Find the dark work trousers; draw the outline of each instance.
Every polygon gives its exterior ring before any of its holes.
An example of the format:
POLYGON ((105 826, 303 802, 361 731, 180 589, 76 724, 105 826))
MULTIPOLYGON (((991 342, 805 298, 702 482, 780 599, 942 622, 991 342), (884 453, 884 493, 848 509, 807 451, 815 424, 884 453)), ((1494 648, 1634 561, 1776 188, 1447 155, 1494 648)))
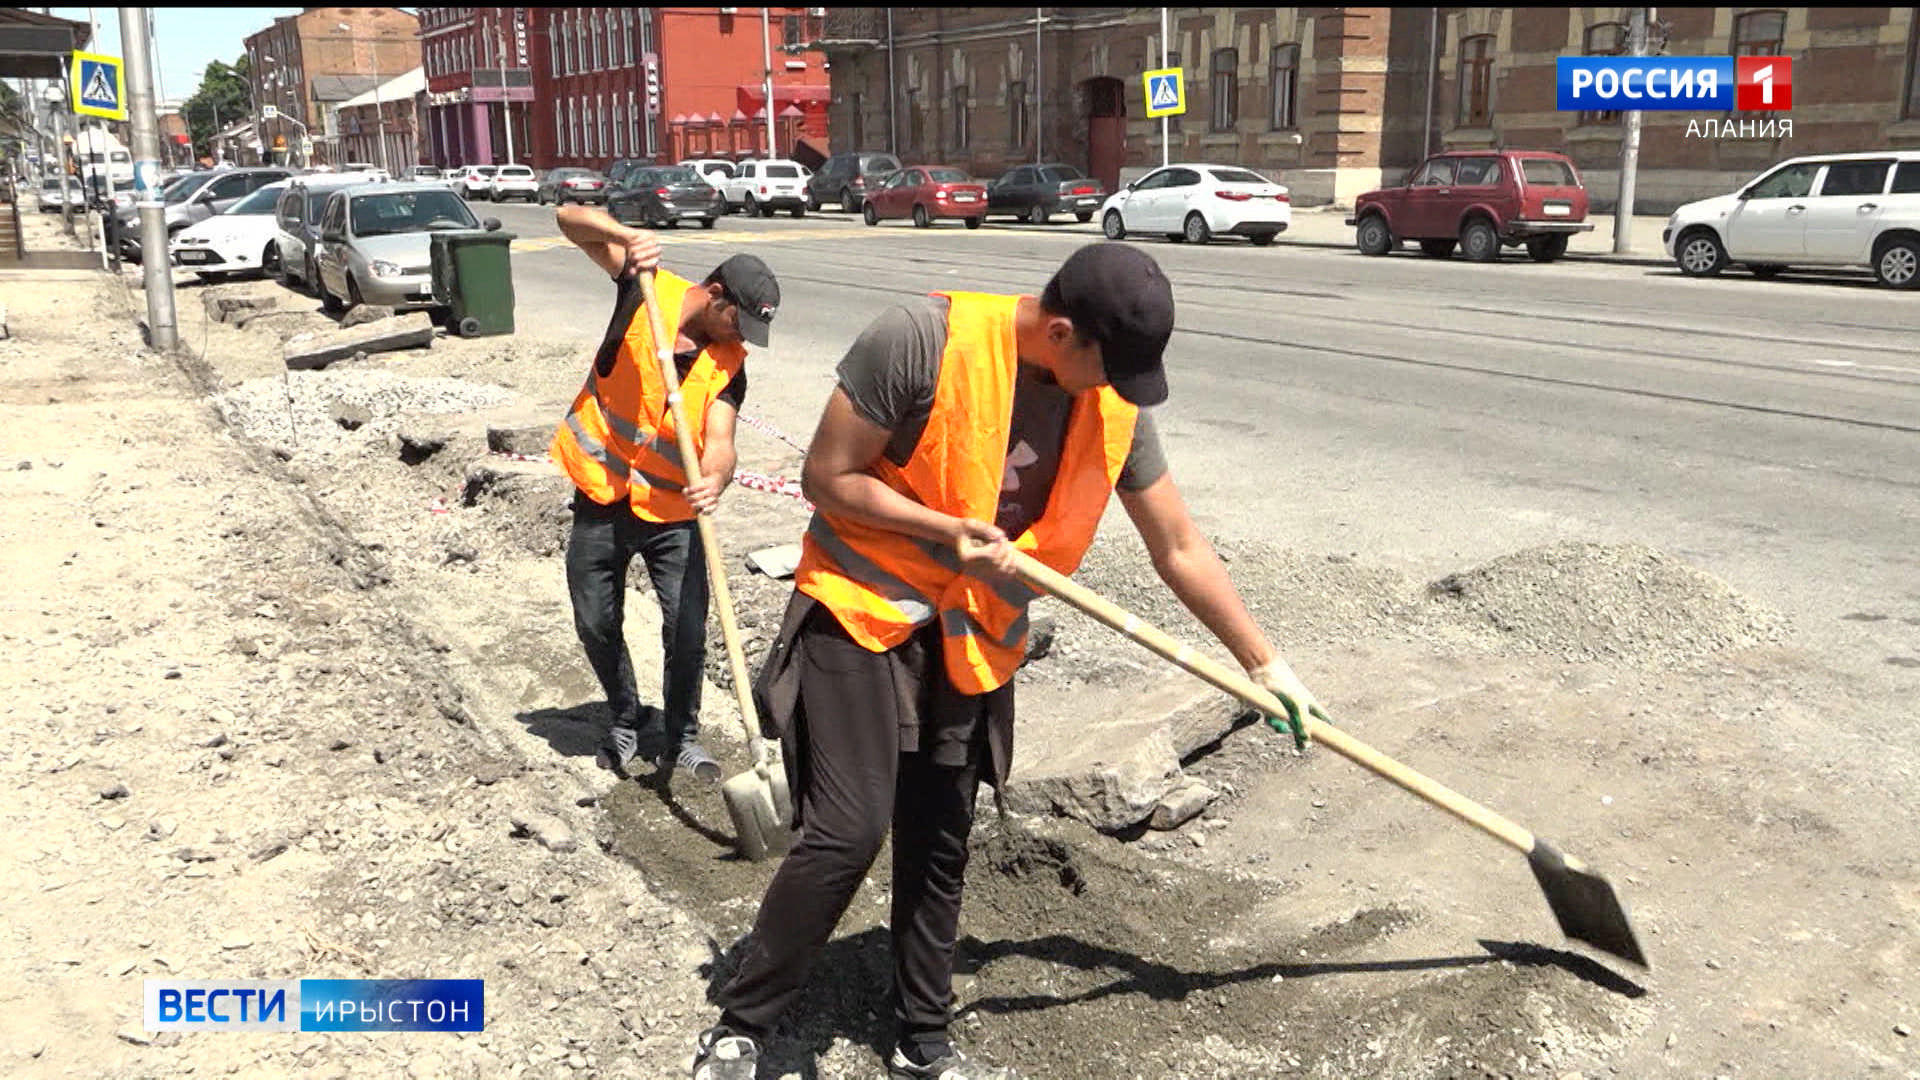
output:
POLYGON ((891 826, 893 843, 891 932, 895 967, 895 1010, 903 1038, 944 1034, 951 1017, 953 959, 980 765, 986 754, 984 734, 960 765, 936 765, 930 749, 903 753, 896 698, 902 677, 922 684, 919 701, 926 703, 927 666, 942 664, 936 631, 888 653, 872 653, 849 638, 823 605, 805 623, 792 661, 798 666, 806 784, 799 793, 802 833, 769 884, 741 968, 720 994, 721 1024, 763 1041, 804 987, 812 966, 860 887, 891 826), (911 647, 912 662, 903 671, 899 654, 911 647))
POLYGON ((626 500, 604 506, 576 491, 571 536, 566 553, 566 573, 577 632, 605 694, 616 725, 639 727, 640 706, 633 670, 623 632, 626 580, 631 561, 636 554, 644 561, 662 616, 664 711, 669 752, 681 742, 697 737, 705 649, 709 583, 694 521, 655 523, 636 516, 626 500))

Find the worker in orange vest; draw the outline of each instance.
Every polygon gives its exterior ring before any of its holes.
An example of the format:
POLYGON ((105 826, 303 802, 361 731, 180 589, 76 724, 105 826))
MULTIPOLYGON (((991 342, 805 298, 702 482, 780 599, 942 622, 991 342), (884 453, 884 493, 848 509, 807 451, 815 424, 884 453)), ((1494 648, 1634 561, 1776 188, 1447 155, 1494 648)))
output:
POLYGON ((949 1042, 952 965, 977 784, 1004 782, 1013 756, 1014 674, 1024 657, 1030 590, 1008 574, 1016 548, 1067 574, 1077 569, 1116 488, 1162 579, 1250 673, 1300 717, 1319 705, 1255 624, 1174 484, 1148 412, 1168 396, 1162 358, 1175 321, 1170 284, 1153 259, 1135 247, 1100 242, 1067 258, 1039 296, 941 293, 885 311, 848 350, 807 456, 802 485, 815 506, 787 615, 754 688, 770 723, 780 729, 801 831, 768 888, 740 968, 719 994, 720 1022, 698 1037, 694 1080, 752 1080, 762 1043, 797 994, 890 831, 893 837, 892 920, 896 1040, 887 1063, 892 1080, 975 1080, 1012 1074, 968 1061, 949 1042))
POLYGON ((636 756, 718 782, 721 768, 697 739, 710 584, 693 518, 714 511, 735 470, 734 425, 746 391, 745 343, 765 348, 780 296, 776 278, 760 259, 743 253, 725 260, 698 285, 658 268, 661 249, 652 233, 623 226, 599 208, 562 205, 556 216, 561 230, 617 282, 615 313, 583 386, 551 441, 550 453, 576 485, 566 569, 576 628, 613 716, 597 760, 622 776, 636 756), (641 705, 622 627, 627 570, 636 555, 643 559, 663 617, 663 710, 641 705), (692 427, 697 462, 683 462, 637 274, 653 271, 663 326, 676 336, 672 345, 684 413, 692 427))

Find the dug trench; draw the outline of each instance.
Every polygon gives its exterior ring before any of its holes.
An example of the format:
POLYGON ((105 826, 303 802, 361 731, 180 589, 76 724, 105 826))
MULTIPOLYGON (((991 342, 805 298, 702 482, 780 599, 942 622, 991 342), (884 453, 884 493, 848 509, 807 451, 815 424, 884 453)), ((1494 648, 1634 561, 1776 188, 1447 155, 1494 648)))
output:
MULTIPOLYGON (((1303 757, 1258 724, 1227 734, 1183 763, 1223 797, 1181 832, 1105 835, 1074 822, 997 815, 983 797, 957 957, 958 1037, 972 1050, 1038 1078, 1563 1076, 1572 1073, 1707 1072, 1752 1050, 1694 1046, 1693 1030, 1728 1029, 1794 1006, 1790 990, 1719 1017, 1684 1003, 1701 976, 1677 978, 1675 1000, 1647 994, 1654 981, 1564 949, 1521 860, 1316 750, 1303 757)), ((1406 759, 1474 782, 1474 793, 1620 875, 1658 965, 1686 947, 1673 937, 1714 920, 1729 876, 1746 889, 1798 889, 1820 873, 1799 861, 1810 843, 1870 844, 1829 816, 1742 732, 1806 693, 1845 696, 1836 677, 1790 652, 1784 620, 1674 557, 1636 546, 1570 544, 1524 551, 1427 582, 1350 556, 1311 555, 1268 544, 1222 548, 1253 612, 1346 723, 1406 759)), ((712 989, 727 977, 772 868, 734 857, 718 792, 681 779, 618 781, 591 765, 604 710, 573 636, 561 565, 569 486, 523 442, 504 455, 500 433, 551 424, 574 389, 574 366, 525 362, 542 348, 448 339, 426 350, 289 375, 262 370, 245 334, 219 330, 208 350, 209 372, 228 372, 219 404, 237 436, 276 450, 310 495, 383 565, 479 723, 506 731, 522 754, 559 758, 597 792, 597 841, 710 935, 701 976, 712 989)), ((776 1074, 865 1077, 888 1030, 887 853, 883 851, 772 1052, 776 1074)), ((1041 601, 1058 628, 1052 650, 1022 671, 1022 732, 1075 723, 1089 703, 1122 702, 1169 678, 1159 662, 1082 617, 1041 601)), ((807 513, 795 500, 736 489, 719 521, 750 658, 763 652, 790 586, 746 573, 743 553, 797 537, 807 513)), ((1097 590, 1199 645, 1205 638, 1158 581, 1123 523, 1109 522, 1080 576, 1097 590)), ((747 763, 715 639, 702 723, 729 774, 747 763)), ((657 617, 636 567, 627 624, 644 696, 657 696, 657 617)), ((769 440, 746 449, 747 466, 791 475, 799 456, 769 440)), ((591 928, 597 936, 647 933, 617 924, 591 928)), ((1789 962, 1756 946, 1755 968, 1789 962)), ((1892 871, 1866 859, 1861 881, 1892 871)))

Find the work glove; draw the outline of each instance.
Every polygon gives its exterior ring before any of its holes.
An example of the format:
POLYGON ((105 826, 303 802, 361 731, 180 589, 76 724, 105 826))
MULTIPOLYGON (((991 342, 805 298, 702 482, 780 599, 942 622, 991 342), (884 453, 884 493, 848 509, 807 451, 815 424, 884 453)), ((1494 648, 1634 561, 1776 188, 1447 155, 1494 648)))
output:
POLYGON ((1277 656, 1265 664, 1250 670, 1248 674, 1252 680, 1280 700, 1287 710, 1286 717, 1269 715, 1268 722, 1277 731, 1286 731, 1293 735, 1297 750, 1304 751, 1310 742, 1304 718, 1311 716, 1325 723, 1331 723, 1317 699, 1285 662, 1277 656))

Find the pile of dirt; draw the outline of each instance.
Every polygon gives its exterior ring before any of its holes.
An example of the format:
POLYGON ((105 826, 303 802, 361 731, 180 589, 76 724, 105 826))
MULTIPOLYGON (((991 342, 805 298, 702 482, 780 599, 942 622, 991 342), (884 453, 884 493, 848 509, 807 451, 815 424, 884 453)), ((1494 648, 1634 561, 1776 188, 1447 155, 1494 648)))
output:
POLYGON ((1448 575, 1429 586, 1429 595, 1442 609, 1497 630, 1505 643, 1519 651, 1556 654, 1570 661, 1617 659, 1643 665, 1667 666, 1687 663, 1710 653, 1779 642, 1786 626, 1781 615, 1745 599, 1720 580, 1655 549, 1636 544, 1564 543, 1521 550, 1470 571, 1448 575))

